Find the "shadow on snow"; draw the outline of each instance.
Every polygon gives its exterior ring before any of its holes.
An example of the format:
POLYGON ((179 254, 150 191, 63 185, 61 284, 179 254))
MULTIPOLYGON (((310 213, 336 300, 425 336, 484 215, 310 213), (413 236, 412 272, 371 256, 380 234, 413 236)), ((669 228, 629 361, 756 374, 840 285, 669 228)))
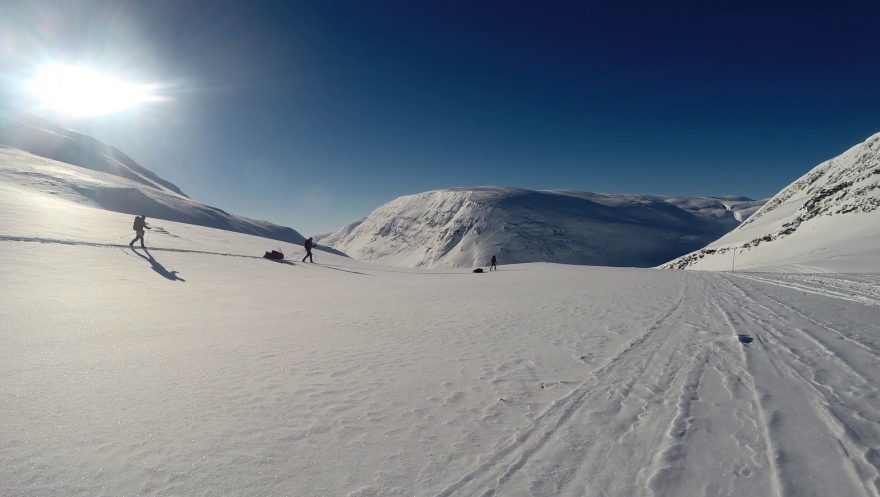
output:
POLYGON ((152 269, 160 275, 171 281, 179 281, 186 282, 183 278, 179 277, 177 271, 169 271, 158 261, 150 253, 148 249, 142 248, 143 251, 146 255, 139 253, 136 248, 132 248, 133 252, 137 255, 150 263, 152 269))

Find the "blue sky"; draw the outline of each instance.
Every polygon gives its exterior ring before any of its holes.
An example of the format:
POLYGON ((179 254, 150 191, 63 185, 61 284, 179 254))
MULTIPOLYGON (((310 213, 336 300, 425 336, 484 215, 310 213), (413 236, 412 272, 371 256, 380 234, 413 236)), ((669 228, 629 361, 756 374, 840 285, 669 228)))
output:
POLYGON ((817 164, 880 130, 878 43, 876 27, 880 2, 804 2, 414 2, 410 1, 212 2, 4 2, 0 8, 0 65, 7 104, 21 105, 15 85, 41 64, 51 61, 89 65, 133 81, 160 82, 169 101, 110 116, 63 120, 67 124, 113 144, 196 199, 232 212, 289 225, 307 235, 333 230, 399 195, 452 186, 502 185, 538 189, 563 188, 625 193, 770 196, 817 164))

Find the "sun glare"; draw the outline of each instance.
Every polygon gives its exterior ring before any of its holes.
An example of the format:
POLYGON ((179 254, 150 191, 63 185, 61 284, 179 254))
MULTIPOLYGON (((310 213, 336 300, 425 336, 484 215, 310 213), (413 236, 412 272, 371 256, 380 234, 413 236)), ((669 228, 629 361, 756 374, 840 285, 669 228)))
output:
POLYGON ((57 113, 74 117, 89 117, 116 113, 136 107, 144 103, 161 100, 155 93, 157 89, 155 85, 144 85, 123 81, 91 69, 81 67, 58 64, 50 64, 40 69, 34 78, 27 83, 27 90, 40 106, 57 113))

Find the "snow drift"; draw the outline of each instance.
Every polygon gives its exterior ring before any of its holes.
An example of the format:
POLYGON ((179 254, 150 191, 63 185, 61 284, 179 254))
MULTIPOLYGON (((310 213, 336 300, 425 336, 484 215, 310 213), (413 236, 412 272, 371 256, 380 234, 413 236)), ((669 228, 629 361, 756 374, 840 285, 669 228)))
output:
POLYGON ((33 116, 0 114, 0 178, 8 178, 7 186, 25 187, 66 197, 75 201, 113 211, 131 214, 145 214, 151 218, 158 218, 254 235, 294 243, 301 243, 305 238, 293 229, 228 213, 218 208, 201 204, 189 198, 174 184, 161 178, 117 149, 86 135, 53 124, 33 116))
POLYGON ((338 249, 357 259, 394 265, 417 267, 468 267, 485 265, 494 253, 502 264, 542 261, 575 264, 618 266, 652 266, 704 245, 729 231, 763 203, 746 198, 674 197, 639 195, 612 195, 570 190, 542 191, 497 187, 440 189, 401 197, 378 208, 365 218, 354 222, 321 239, 321 243, 338 249))
POLYGON ((764 206, 733 231, 704 248, 663 264, 664 268, 719 270, 739 269, 769 271, 838 271, 849 272, 880 271, 880 153, 880 132, 836 157, 822 163, 772 197, 764 206))

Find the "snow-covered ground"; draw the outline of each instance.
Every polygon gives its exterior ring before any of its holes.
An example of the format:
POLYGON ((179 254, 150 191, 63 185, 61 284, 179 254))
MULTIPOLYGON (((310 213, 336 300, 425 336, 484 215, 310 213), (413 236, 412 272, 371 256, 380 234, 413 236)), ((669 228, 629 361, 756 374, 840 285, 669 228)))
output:
POLYGON ((590 267, 537 263, 507 266, 486 275, 448 269, 423 270, 382 267, 317 251, 317 264, 301 264, 299 247, 258 237, 154 219, 147 250, 129 248, 131 218, 40 191, 41 186, 6 178, 0 186, 0 484, 1 496, 483 496, 880 496, 880 277, 876 274, 740 274, 590 267), (279 247, 289 258, 281 263, 261 259, 262 252, 279 247))

